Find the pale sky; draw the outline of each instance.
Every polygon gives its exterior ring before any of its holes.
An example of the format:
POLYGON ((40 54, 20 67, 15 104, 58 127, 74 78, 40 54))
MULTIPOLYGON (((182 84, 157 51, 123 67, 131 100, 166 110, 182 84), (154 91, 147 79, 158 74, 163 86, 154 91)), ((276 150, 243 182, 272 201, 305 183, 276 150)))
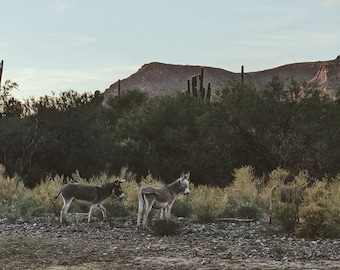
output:
POLYGON ((57 0, 0 0, 1 17, 0 28, 0 60, 4 60, 2 84, 8 79, 19 84, 19 89, 12 92, 13 96, 20 99, 33 96, 38 97, 72 89, 80 93, 98 90, 103 91, 119 79, 124 79, 134 73, 144 64, 156 61, 171 64, 196 65, 215 67, 239 73, 243 64, 246 72, 258 71, 298 62, 322 61, 335 59, 340 53, 340 0, 210 0, 186 0, 57 0))

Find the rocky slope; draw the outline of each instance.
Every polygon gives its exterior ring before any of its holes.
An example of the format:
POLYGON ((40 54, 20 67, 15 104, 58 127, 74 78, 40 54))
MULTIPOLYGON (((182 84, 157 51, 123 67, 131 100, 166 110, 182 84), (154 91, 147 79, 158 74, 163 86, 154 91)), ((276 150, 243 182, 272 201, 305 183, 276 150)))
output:
MULTIPOLYGON (((245 83, 260 87, 266 84, 275 76, 279 76, 284 82, 288 82, 292 79, 299 81, 318 81, 321 85, 323 90, 329 94, 334 95, 335 91, 340 88, 340 55, 336 59, 327 61, 296 63, 286 65, 261 71, 255 72, 244 73, 244 79, 245 83)), ((144 65, 135 73, 120 82, 121 91, 128 89, 133 89, 137 88, 152 95, 170 94, 179 91, 185 91, 187 88, 188 80, 200 73, 201 66, 180 65, 176 65, 153 62, 144 65)), ((212 94, 230 81, 241 79, 241 73, 235 73, 218 68, 210 67, 204 67, 204 86, 207 87, 208 82, 211 82, 212 94)), ((112 96, 117 95, 118 87, 118 82, 116 82, 104 91, 104 96, 105 100, 112 96)))

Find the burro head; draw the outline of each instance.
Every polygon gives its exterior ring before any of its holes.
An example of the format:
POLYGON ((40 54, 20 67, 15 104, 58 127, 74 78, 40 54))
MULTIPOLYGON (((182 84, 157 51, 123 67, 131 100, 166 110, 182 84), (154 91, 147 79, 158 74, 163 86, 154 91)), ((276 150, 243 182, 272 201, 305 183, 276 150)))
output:
POLYGON ((125 179, 121 180, 118 180, 114 181, 114 186, 112 190, 112 194, 116 197, 122 199, 120 198, 124 198, 125 194, 123 192, 121 187, 121 183, 125 182, 127 180, 125 179))
POLYGON ((190 193, 189 184, 190 172, 186 173, 182 173, 179 179, 180 179, 180 189, 183 195, 188 195, 190 193))

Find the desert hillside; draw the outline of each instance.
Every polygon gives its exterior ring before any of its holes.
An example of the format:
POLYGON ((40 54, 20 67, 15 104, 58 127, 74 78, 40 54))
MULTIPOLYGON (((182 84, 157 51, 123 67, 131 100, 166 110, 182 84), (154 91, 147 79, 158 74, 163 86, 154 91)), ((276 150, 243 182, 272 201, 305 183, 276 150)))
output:
MULTIPOLYGON (((236 73, 213 67, 165 64, 163 63, 153 62, 148 64, 143 65, 138 71, 127 78, 120 81, 121 92, 127 89, 133 89, 137 88, 152 95, 170 94, 179 91, 183 91, 187 89, 188 80, 194 76, 199 74, 202 67, 204 68, 204 86, 207 87, 208 82, 211 82, 212 94, 230 81, 241 79, 241 73, 236 73)), ((244 82, 258 87, 266 84, 275 76, 279 76, 282 81, 288 82, 292 79, 299 81, 319 81, 323 88, 323 90, 332 95, 340 88, 340 55, 334 60, 312 62, 296 63, 289 64, 274 68, 255 72, 244 73, 244 82)), ((118 82, 114 82, 110 87, 105 90, 104 95, 105 101, 113 95, 117 95, 118 89, 118 82)))

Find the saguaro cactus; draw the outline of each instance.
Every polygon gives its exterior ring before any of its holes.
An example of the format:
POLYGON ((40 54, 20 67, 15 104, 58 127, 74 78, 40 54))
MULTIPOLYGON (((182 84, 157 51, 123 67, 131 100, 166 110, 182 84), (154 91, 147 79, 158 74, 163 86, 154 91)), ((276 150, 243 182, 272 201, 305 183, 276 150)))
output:
POLYGON ((121 92, 121 82, 119 78, 118 83, 118 93, 117 91, 118 98, 120 96, 121 92))
POLYGON ((211 84, 209 81, 208 86, 206 97, 206 101, 208 101, 209 103, 211 96, 211 84))
POLYGON ((192 92, 194 97, 197 97, 197 76, 193 76, 192 79, 192 92))
POLYGON ((3 68, 3 60, 1 60, 0 65, 0 86, 1 88, 1 83, 3 68))
POLYGON ((191 93, 190 88, 190 79, 188 79, 187 82, 187 92, 190 96, 191 93))
POLYGON ((205 90, 203 86, 203 68, 201 68, 201 73, 199 75, 200 82, 200 86, 199 90, 201 98, 205 99, 204 98, 205 94, 205 90))
POLYGON ((241 82, 243 85, 244 81, 244 67, 242 64, 241 69, 241 82))
POLYGON ((190 96, 191 92, 193 97, 198 97, 198 96, 204 100, 210 100, 211 94, 211 84, 209 81, 207 93, 206 90, 204 87, 204 72, 202 67, 199 75, 198 73, 198 77, 200 81, 199 88, 198 87, 197 79, 197 75, 193 76, 191 79, 191 89, 190 86, 190 79, 188 79, 188 85, 187 92, 190 96))

